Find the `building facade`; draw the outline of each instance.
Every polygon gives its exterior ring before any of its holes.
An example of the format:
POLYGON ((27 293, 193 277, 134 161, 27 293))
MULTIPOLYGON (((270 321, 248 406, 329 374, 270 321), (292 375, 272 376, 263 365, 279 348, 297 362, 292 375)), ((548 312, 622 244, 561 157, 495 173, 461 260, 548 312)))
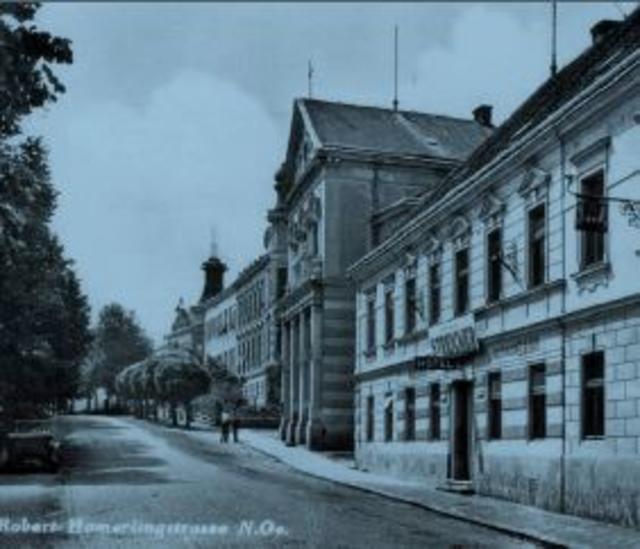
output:
POLYGON ((256 408, 263 408, 274 403, 274 388, 270 386, 275 382, 274 374, 270 371, 276 364, 271 343, 275 338, 275 322, 269 310, 270 305, 273 300, 269 266, 269 256, 265 254, 258 258, 241 273, 236 282, 236 291, 238 306, 238 353, 240 358, 238 374, 243 378, 243 395, 248 404, 256 408))
POLYGON ((204 330, 205 341, 204 346, 204 360, 212 359, 218 363, 223 365, 232 373, 239 376, 238 338, 237 334, 238 324, 238 308, 235 288, 232 286, 223 290, 205 303, 204 330))
POLYGON ((349 272, 357 284, 357 325, 355 413, 356 459, 360 467, 431 481, 450 489, 474 492, 633 526, 640 525, 640 294, 635 281, 640 252, 636 252, 640 223, 640 14, 637 10, 623 22, 604 22, 592 28, 593 45, 539 88, 475 152, 432 193, 425 195, 416 215, 354 265, 349 272))
POLYGON ((283 417, 280 434, 287 444, 306 444, 313 449, 350 448, 353 444, 353 374, 355 311, 354 289, 346 274, 346 268, 364 254, 373 241, 377 243, 386 228, 412 205, 404 199, 420 194, 434 185, 461 162, 491 131, 490 124, 411 112, 302 99, 295 101, 286 158, 276 177, 277 206, 270 214, 271 228, 275 234, 285 235, 286 243, 286 292, 278 302, 278 319, 281 336, 283 417), (375 224, 371 219, 392 204, 397 206, 385 216, 379 215, 375 224))

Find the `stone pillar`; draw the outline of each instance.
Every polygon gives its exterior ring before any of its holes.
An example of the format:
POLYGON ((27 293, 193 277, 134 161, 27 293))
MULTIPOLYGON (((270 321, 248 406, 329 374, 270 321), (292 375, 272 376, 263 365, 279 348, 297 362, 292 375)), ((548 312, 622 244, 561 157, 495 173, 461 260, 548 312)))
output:
POLYGON ((280 390, 281 412, 281 418, 279 430, 279 435, 282 441, 286 440, 286 435, 291 413, 290 402, 290 381, 289 344, 289 328, 288 324, 282 323, 280 332, 281 342, 281 356, 278 357, 281 365, 281 386, 280 390))
POLYGON ((310 348, 310 314, 308 309, 304 309, 299 316, 299 340, 300 357, 299 382, 300 386, 299 393, 299 418, 295 441, 299 444, 305 444, 306 440, 306 428, 309 415, 309 370, 310 348))
POLYGON ((309 417, 306 428, 307 432, 307 445, 309 449, 316 450, 323 449, 324 445, 325 427, 321 419, 322 395, 322 309, 320 304, 314 304, 311 309, 310 325, 311 335, 311 354, 309 363, 310 371, 309 369, 310 377, 309 417))
POLYGON ((289 324, 290 329, 289 336, 289 361, 290 367, 289 388, 290 402, 289 406, 291 411, 286 440, 287 445, 295 445, 295 435, 298 421, 299 401, 299 348, 298 317, 293 317, 289 324))

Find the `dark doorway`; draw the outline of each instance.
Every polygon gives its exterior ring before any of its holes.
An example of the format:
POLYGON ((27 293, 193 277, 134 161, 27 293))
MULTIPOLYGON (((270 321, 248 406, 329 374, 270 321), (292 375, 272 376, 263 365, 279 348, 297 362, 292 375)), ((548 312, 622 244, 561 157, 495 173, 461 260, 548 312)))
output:
POLYGON ((462 481, 471 481, 470 453, 471 437, 471 412, 472 383, 465 381, 461 381, 453 383, 453 421, 454 423, 452 445, 452 453, 453 461, 452 466, 453 480, 462 481))

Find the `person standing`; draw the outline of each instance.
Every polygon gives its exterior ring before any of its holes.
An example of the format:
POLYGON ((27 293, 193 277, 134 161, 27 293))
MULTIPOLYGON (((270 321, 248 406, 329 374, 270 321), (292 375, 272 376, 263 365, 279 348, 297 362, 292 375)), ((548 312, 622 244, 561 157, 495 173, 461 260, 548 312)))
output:
POLYGON ((238 438, 239 424, 239 419, 237 410, 236 410, 233 415, 231 419, 231 425, 233 433, 233 439, 234 443, 235 443, 239 442, 238 438))
POLYGON ((230 421, 230 416, 227 411, 223 411, 221 415, 221 442, 226 443, 228 442, 229 435, 230 421))

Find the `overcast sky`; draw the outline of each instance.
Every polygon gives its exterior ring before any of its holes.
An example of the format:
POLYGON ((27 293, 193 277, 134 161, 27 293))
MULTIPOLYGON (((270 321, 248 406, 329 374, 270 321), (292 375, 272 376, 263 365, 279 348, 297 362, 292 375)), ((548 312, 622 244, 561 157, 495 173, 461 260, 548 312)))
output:
MULTIPOLYGON (((314 97, 375 105, 391 105, 393 89, 393 25, 400 25, 400 108, 464 116, 480 103, 494 104, 494 119, 499 123, 547 77, 550 51, 550 3, 451 4, 421 3, 296 4, 46 3, 39 14, 40 26, 73 40, 75 64, 59 71, 69 92, 35 122, 37 131, 44 134, 50 149, 54 181, 61 194, 54 224, 78 270, 95 313, 107 302, 117 301, 136 311, 138 318, 157 343, 168 330, 178 298, 193 304, 202 290, 201 262, 209 255, 212 229, 216 235, 219 253, 230 268, 227 281, 262 251, 266 211, 274 204, 273 175, 284 156, 293 98, 307 94, 307 62, 311 58, 315 69, 314 97)), ((600 18, 622 18, 621 10, 629 12, 634 3, 559 3, 558 53, 561 66, 590 44, 589 27, 600 18)))

